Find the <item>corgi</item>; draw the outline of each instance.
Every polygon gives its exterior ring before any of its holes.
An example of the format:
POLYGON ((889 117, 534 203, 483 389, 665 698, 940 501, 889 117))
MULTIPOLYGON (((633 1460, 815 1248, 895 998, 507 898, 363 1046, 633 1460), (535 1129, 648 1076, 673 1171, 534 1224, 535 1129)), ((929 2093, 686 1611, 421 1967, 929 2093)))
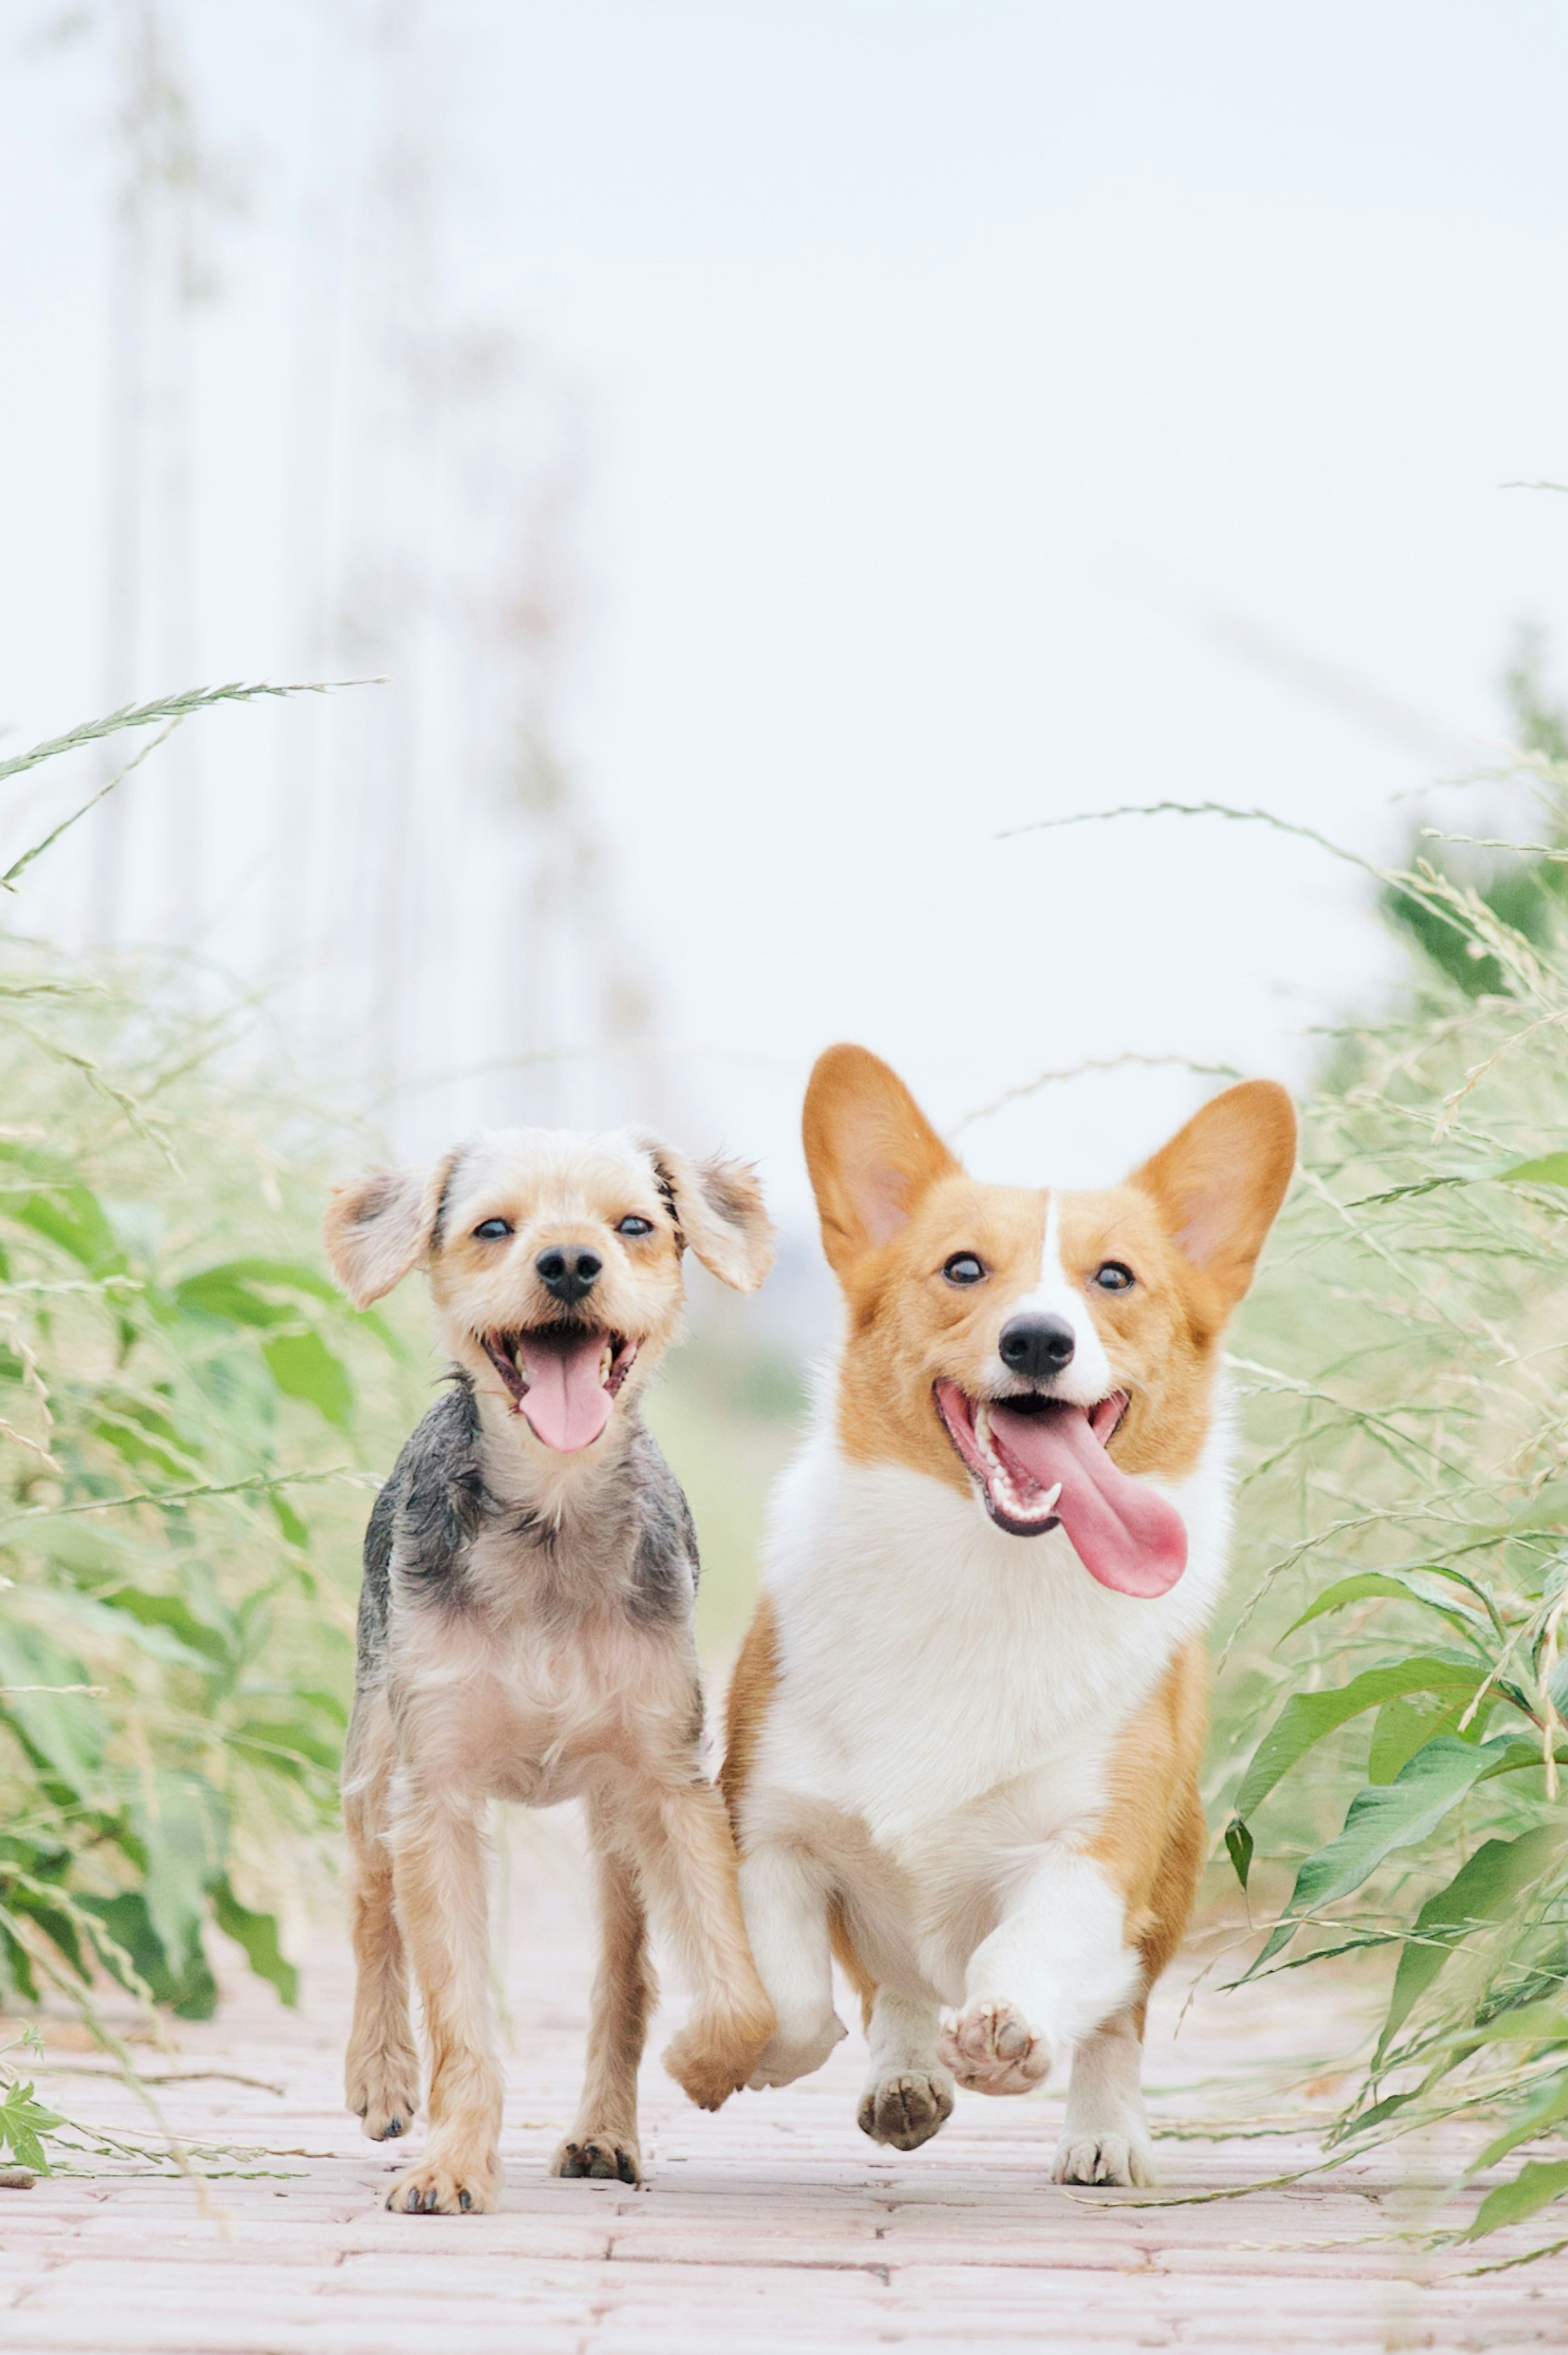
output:
POLYGON ((833 2007, 834 1953, 861 1998, 870 2058, 858 2123, 872 2140, 907 2151, 927 2141, 952 2113, 955 2088, 1024 2094, 1072 2062, 1056 2180, 1146 2185, 1154 2168, 1140 2081, 1146 2002, 1184 1932, 1207 1846, 1197 1778, 1207 1723, 1204 1630, 1226 1574, 1230 1437, 1219 1347, 1282 1201, 1295 1165, 1296 1114, 1281 1086, 1253 1080, 1221 1092, 1121 1185, 1098 1192, 986 1185, 968 1177, 891 1068, 862 1048, 839 1044, 818 1060, 805 1101, 804 1138, 826 1252, 845 1295, 843 1345, 812 1433, 777 1495, 762 1594, 731 1682, 723 1785, 737 1838, 742 1913, 777 2023, 749 2083, 780 2086, 818 2068, 846 2031, 833 2007))

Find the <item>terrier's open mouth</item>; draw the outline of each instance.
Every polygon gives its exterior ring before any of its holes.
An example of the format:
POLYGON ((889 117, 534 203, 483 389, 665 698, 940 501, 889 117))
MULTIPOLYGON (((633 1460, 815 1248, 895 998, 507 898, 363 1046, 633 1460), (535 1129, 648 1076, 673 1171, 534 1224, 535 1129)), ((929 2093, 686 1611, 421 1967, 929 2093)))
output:
POLYGON ((521 1415, 540 1443, 559 1453, 572 1453, 592 1444, 605 1429, 615 1399, 638 1353, 639 1340, 613 1332, 569 1324, 516 1331, 496 1330, 476 1336, 507 1388, 513 1412, 521 1415))
POLYGON ((1149 1597, 1166 1591, 1182 1574, 1187 1556, 1186 1529, 1174 1506, 1148 1484, 1122 1471, 1106 1452, 1129 1408, 1128 1393, 1115 1391, 1088 1409, 1037 1392, 988 1401, 973 1399, 950 1380, 933 1384, 935 1408, 954 1446, 976 1483, 992 1520, 1013 1536, 1035 1536, 1061 1526, 1084 1566, 1101 1583, 1125 1593, 1149 1597))

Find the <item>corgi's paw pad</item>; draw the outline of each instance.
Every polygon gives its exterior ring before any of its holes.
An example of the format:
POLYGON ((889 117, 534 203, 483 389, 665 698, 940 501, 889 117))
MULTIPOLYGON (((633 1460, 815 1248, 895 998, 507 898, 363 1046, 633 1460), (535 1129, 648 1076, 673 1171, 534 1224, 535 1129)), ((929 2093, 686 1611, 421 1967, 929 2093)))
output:
POLYGON ((954 2108, 955 2091, 953 2079, 944 2068, 894 2071, 868 2085, 859 2105, 857 2120, 862 2132, 874 2141, 902 2150, 913 2150, 931 2138, 945 2122, 954 2108))
POLYGON ((1052 2179, 1059 2183, 1147 2188, 1157 2181, 1152 2147, 1146 2134, 1110 2131, 1101 2134, 1069 2131, 1063 2134, 1053 2161, 1052 2179))
POLYGON ((824 2020, 802 2025, 780 2023, 763 2050, 747 2082, 752 2090, 788 2084, 818 2070, 848 2031, 835 2012, 829 2011, 824 2020))
POLYGON ((993 2095, 1026 2094, 1045 2081, 1051 2071, 1053 2056, 1050 2040, 1031 2027, 1019 2009, 1005 1998, 987 1998, 971 2003, 960 2013, 944 2021, 938 2041, 938 2057, 962 2087, 993 2095))

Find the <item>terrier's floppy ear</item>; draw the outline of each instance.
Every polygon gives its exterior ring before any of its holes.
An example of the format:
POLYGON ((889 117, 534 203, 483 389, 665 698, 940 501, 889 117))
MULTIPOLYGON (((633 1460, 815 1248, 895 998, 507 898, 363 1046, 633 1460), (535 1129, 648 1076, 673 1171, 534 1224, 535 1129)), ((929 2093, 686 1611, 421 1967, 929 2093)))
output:
POLYGON ((907 1220, 919 1199, 934 1181, 959 1171, 961 1166, 938 1136, 902 1082, 888 1065, 862 1047, 839 1043, 819 1056, 809 1082, 802 1117, 805 1149, 820 1215, 825 1252, 840 1275, 864 1253, 887 1242, 907 1220))
POLYGON ((752 1293, 760 1287, 773 1265, 774 1230, 764 1208, 759 1182, 752 1165, 714 1156, 698 1162, 656 1140, 645 1137, 640 1140, 652 1159, 658 1186, 682 1240, 714 1276, 739 1292, 752 1293))
POLYGON ((1263 1246, 1287 1189, 1295 1162, 1297 1127, 1294 1106, 1283 1086, 1260 1079, 1234 1085, 1204 1105, 1169 1142, 1132 1175, 1128 1182, 1154 1199, 1174 1243, 1217 1295, 1221 1324, 1247 1292, 1263 1246))
POLYGON ((388 1292, 428 1255, 457 1154, 449 1152, 431 1169, 373 1167, 333 1188, 323 1227, 326 1253, 333 1275, 358 1309, 364 1309, 388 1292))

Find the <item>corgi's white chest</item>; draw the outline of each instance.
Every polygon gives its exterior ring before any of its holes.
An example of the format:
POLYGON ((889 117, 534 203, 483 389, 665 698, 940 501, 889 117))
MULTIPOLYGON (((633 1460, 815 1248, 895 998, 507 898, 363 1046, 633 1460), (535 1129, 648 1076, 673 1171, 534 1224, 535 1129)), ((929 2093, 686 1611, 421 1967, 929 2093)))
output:
POLYGON ((1100 1587, 1080 1563, 1062 1530, 1019 1539, 993 1528, 976 1501, 909 1469, 854 1465, 819 1431, 789 1475, 778 1498, 767 1585, 777 1614, 780 1678, 758 1766, 769 1785, 856 1818, 881 1850, 908 1866, 947 1846, 955 1816, 992 1815, 1006 1796, 1006 1831, 1025 1841, 1091 1826, 1102 1798, 1104 1763, 1125 1721, 1153 1688, 1177 1648, 1206 1622, 1222 1581, 1227 1518, 1224 1432, 1221 1427, 1195 1475, 1169 1490, 1189 1528, 1189 1568, 1172 1590, 1155 1599, 1132 1598, 1100 1587))

